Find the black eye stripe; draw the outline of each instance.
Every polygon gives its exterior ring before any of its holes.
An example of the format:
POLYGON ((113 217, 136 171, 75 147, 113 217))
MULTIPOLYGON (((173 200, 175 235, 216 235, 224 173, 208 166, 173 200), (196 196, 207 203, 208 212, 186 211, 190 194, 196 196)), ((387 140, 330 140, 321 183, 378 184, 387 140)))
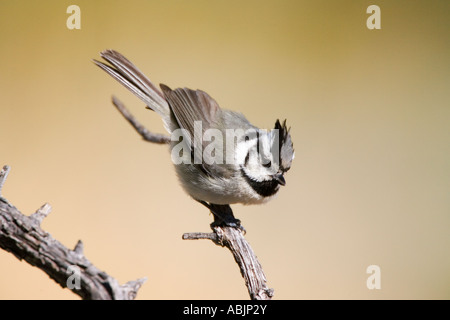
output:
POLYGON ((248 151, 246 157, 245 156, 244 166, 247 166, 249 159, 249 155, 250 151, 248 151))
POLYGON ((260 151, 260 145, 259 147, 260 143, 260 136, 258 131, 256 132, 257 136, 257 152, 259 155, 260 151))

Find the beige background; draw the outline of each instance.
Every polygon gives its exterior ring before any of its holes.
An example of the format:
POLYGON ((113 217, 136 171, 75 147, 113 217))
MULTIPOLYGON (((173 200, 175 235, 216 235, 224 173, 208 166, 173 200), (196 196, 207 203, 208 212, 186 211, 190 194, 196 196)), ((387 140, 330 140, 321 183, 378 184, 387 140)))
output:
MULTIPOLYGON (((247 237, 259 257, 276 299, 387 299, 450 298, 450 148, 450 78, 450 1, 263 1, 205 1, 0 1, 0 165, 9 164, 12 169, 2 194, 27 215, 48 201, 54 208, 42 227, 69 248, 82 238, 87 258, 123 283, 147 275, 148 281, 138 294, 139 299, 247 299, 247 291, 230 253, 205 241, 189 242, 180 240, 183 232, 208 231, 212 219, 207 210, 186 196, 178 185, 166 147, 144 143, 111 105, 110 96, 115 93, 149 129, 163 133, 160 118, 91 62, 102 49, 114 48, 127 56, 156 83, 204 89, 223 107, 242 111, 255 125, 271 128, 277 118, 288 119, 296 152, 293 168, 286 176, 287 184, 276 199, 263 206, 233 206, 248 231, 247 237), (76 2, 81 8, 82 30, 66 29, 66 7, 76 2), (381 30, 366 29, 366 7, 375 3, 381 7, 381 30), (381 290, 366 289, 366 268, 373 263, 381 267, 381 290)), ((78 299, 69 290, 60 288, 41 271, 17 260, 13 255, 0 250, 0 299, 78 299)))

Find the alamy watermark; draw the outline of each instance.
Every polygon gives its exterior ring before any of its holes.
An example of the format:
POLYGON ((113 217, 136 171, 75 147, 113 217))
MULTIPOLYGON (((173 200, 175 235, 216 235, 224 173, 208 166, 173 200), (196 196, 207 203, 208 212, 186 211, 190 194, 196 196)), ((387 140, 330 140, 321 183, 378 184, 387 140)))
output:
POLYGON ((229 164, 242 165, 251 160, 256 160, 268 168, 274 164, 278 165, 280 148, 279 129, 268 130, 252 128, 246 129, 226 129, 222 130, 210 128, 203 130, 202 121, 195 121, 193 129, 193 138, 188 130, 181 128, 174 130, 171 135, 172 146, 171 157, 174 164, 229 164))
MULTIPOLYGON (((66 14, 70 14, 67 18, 66 23, 66 27, 70 30, 81 30, 81 8, 77 5, 69 5, 66 10, 66 14)), ((366 13, 371 15, 366 19, 366 27, 370 30, 377 30, 381 29, 381 8, 377 5, 371 5, 366 8, 366 13)))
POLYGON ((381 268, 377 265, 369 265, 366 270, 366 273, 371 275, 367 278, 366 285, 369 290, 377 289, 381 289, 381 268))
POLYGON ((81 10, 79 6, 77 5, 71 5, 67 7, 66 12, 66 13, 71 15, 66 19, 66 27, 70 30, 72 30, 77 29, 77 30, 81 29, 81 10))
POLYGON ((81 271, 79 267, 75 265, 70 265, 67 269, 66 273, 69 275, 66 281, 66 284, 69 289, 74 290, 72 289, 80 290, 81 288, 81 271))
POLYGON ((366 13, 368 14, 372 14, 367 18, 366 23, 366 25, 369 30, 377 30, 381 29, 381 10, 379 6, 375 5, 371 5, 367 8, 366 13))

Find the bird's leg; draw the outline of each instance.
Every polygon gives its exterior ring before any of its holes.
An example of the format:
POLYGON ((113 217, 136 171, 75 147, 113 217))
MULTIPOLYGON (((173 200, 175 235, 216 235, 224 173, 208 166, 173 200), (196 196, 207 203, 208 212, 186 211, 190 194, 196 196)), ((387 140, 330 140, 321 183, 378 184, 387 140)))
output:
POLYGON ((211 224, 211 229, 217 226, 221 226, 232 227, 240 229, 245 232, 245 229, 241 225, 241 221, 235 218, 232 210, 229 205, 220 205, 216 204, 208 203, 204 201, 196 200, 208 208, 213 215, 215 220, 211 224))
POLYGON ((214 216, 214 220, 211 226, 211 227, 220 226, 225 226, 239 228, 241 227, 241 223, 240 220, 236 219, 233 214, 233 212, 230 206, 229 205, 225 205, 209 204, 210 208, 210 210, 213 214, 214 216))

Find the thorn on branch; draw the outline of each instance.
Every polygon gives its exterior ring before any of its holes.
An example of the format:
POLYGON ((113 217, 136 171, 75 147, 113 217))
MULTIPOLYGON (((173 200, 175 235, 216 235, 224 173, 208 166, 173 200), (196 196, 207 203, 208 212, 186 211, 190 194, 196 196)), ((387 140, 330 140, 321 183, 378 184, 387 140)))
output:
POLYGON ((47 217, 49 213, 50 213, 52 208, 51 208, 50 204, 46 203, 40 207, 36 212, 30 215, 30 217, 35 224, 40 225, 45 217, 47 217))
POLYGON ((10 166, 6 165, 5 165, 0 172, 0 196, 1 198, 1 194, 2 188, 10 171, 10 166))
POLYGON ((82 241, 80 240, 79 239, 76 245, 73 250, 74 252, 78 254, 83 255, 84 249, 84 245, 82 241))

